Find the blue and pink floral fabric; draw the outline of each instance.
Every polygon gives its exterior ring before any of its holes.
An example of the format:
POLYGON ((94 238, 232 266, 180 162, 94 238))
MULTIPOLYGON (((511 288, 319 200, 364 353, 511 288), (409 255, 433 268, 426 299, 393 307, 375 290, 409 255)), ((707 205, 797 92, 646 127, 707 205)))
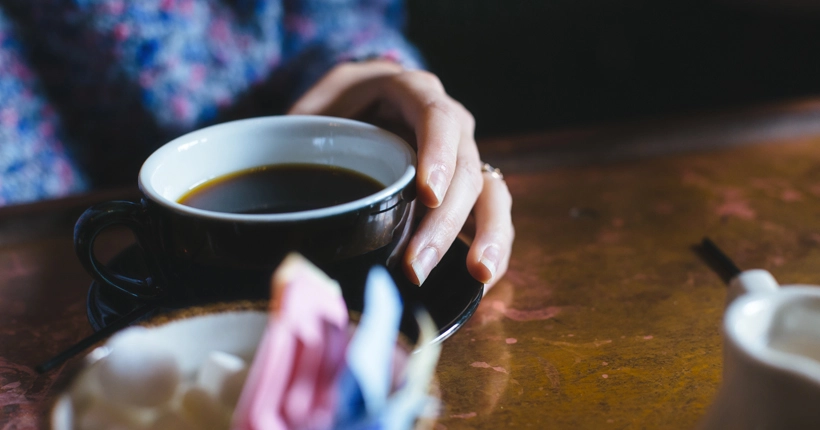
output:
POLYGON ((393 59, 410 68, 421 67, 419 55, 401 34, 402 4, 397 0, 0 0, 0 206, 61 196, 136 177, 136 169, 149 152, 168 139, 204 125, 242 116, 278 113, 337 63, 375 57, 393 59))

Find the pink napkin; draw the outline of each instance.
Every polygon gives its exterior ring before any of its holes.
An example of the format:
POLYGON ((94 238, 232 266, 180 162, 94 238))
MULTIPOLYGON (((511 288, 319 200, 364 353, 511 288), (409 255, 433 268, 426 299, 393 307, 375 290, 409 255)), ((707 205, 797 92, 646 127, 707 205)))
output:
POLYGON ((287 257, 273 276, 272 285, 271 317, 256 354, 233 417, 232 428, 261 430, 284 429, 323 429, 332 427, 337 399, 335 385, 343 365, 348 339, 348 312, 338 284, 302 257, 294 254, 287 257))

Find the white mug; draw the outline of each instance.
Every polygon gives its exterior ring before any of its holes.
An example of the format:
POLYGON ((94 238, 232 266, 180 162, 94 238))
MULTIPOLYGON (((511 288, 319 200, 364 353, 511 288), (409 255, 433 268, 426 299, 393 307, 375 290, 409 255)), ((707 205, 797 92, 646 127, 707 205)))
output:
POLYGON ((722 386, 700 426, 703 430, 752 429, 820 429, 820 287, 809 285, 791 285, 779 286, 770 273, 764 270, 751 270, 742 273, 730 282, 728 307, 725 313, 723 326, 724 346, 724 365, 722 386))

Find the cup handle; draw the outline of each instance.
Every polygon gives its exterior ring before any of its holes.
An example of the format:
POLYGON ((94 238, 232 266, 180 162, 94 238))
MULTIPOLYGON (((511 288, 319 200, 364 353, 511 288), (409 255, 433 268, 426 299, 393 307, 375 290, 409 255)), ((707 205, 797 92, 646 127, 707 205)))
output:
POLYGON ((770 272, 762 269, 750 269, 742 272, 732 279, 729 284, 727 298, 727 305, 740 296, 746 294, 769 293, 777 291, 780 286, 770 272))
POLYGON ((156 299, 163 295, 163 291, 156 284, 153 277, 149 276, 144 279, 135 279, 115 272, 98 261, 94 253, 94 242, 98 234, 108 227, 115 225, 123 225, 134 232, 138 245, 144 249, 148 238, 143 206, 139 203, 128 201, 110 201, 93 205, 82 214, 75 225, 74 236, 75 251, 84 268, 96 281, 113 287, 137 299, 150 300, 156 299))

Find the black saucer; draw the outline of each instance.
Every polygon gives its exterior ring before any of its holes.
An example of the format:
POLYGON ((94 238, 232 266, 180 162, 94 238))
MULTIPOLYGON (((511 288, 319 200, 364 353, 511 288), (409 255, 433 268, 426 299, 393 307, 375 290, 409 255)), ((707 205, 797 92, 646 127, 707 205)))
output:
MULTIPOLYGON (((421 305, 429 312, 439 328, 439 334, 434 342, 440 342, 452 335, 473 315, 483 295, 483 284, 475 280, 468 272, 465 264, 468 247, 463 241, 457 240, 445 255, 441 262, 432 272, 422 287, 418 287, 409 282, 403 274, 397 272, 393 276, 405 302, 405 322, 411 318, 413 306, 421 305)), ((134 298, 106 285, 93 281, 89 289, 87 303, 87 313, 89 321, 94 330, 99 330, 111 324, 130 312, 147 303, 134 298)), ((139 248, 135 245, 126 249, 114 258, 108 265, 119 273, 137 278, 145 277, 147 270, 139 248)), ((172 307, 160 305, 151 315, 187 306, 199 305, 204 303, 182 303, 172 307)), ((417 329, 405 323, 402 330, 412 339, 415 339, 417 329)), ((268 297, 248 297, 245 299, 259 299, 268 297)))

